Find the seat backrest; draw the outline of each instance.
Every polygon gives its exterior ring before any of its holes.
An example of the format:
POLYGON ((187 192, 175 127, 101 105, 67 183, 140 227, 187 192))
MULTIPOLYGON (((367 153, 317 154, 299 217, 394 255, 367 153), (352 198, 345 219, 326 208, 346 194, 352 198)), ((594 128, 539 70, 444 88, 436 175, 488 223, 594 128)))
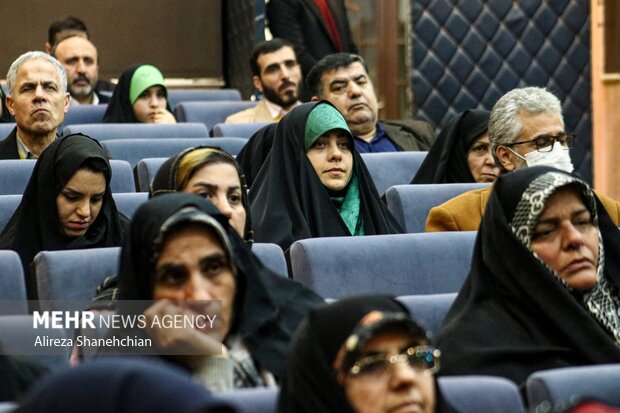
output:
POLYGON ((218 393, 217 397, 233 403, 237 406, 240 413, 277 413, 277 404, 279 389, 275 388, 266 388, 245 388, 237 389, 228 392, 218 393))
POLYGON ((418 152, 404 151, 402 152, 361 153, 361 155, 368 169, 380 196, 382 196, 391 186, 409 184, 426 156, 427 152, 418 152))
POLYGON ((16 124, 14 123, 0 123, 0 140, 2 140, 6 138, 12 131, 15 128, 16 124))
POLYGON ((139 206, 144 203, 148 200, 148 193, 140 192, 129 192, 127 193, 113 193, 113 197, 118 210, 127 217, 131 219, 139 206))
POLYGON ((250 123, 236 123, 230 124, 222 123, 218 123, 213 126, 212 133, 212 137, 239 137, 248 139, 257 131, 263 127, 269 124, 269 122, 254 122, 250 123))
POLYGON ((107 104, 100 104, 98 105, 71 105, 68 112, 66 113, 61 129, 66 125, 88 124, 101 123, 107 108, 107 104))
POLYGON ((437 334, 449 309, 456 298, 457 293, 447 293, 443 294, 411 295, 397 297, 398 301, 406 306, 411 316, 422 324, 432 335, 433 341, 437 336, 437 334))
POLYGON ((259 102, 245 101, 218 101, 214 102, 183 102, 177 105, 174 110, 176 118, 180 122, 199 122, 204 124, 209 131, 218 123, 223 123, 228 116, 235 113, 255 106, 259 102))
POLYGON ((454 184, 429 184, 397 185, 388 189, 386 193, 386 200, 388 208, 405 229, 409 233, 424 232, 426 222, 430 209, 443 203, 467 191, 488 187, 491 184, 483 183, 456 183, 454 184))
POLYGON ((37 328, 33 328, 33 315, 27 314, 20 315, 0 315, 0 331, 2 331, 2 343, 6 350, 6 354, 21 355, 25 355, 44 365, 52 370, 69 366, 69 354, 72 347, 48 345, 35 345, 38 339, 47 339, 51 340, 71 338, 65 329, 57 328, 44 328, 40 326, 37 328))
POLYGON ((136 168, 137 189, 141 192, 150 192, 150 185, 160 167, 168 158, 145 158, 138 161, 136 168))
POLYGON ((135 181, 132 167, 127 161, 121 160, 110 160, 110 163, 112 171, 112 178, 110 184, 110 188, 113 193, 135 192, 135 181))
POLYGON ((353 237, 330 237, 299 240, 292 244, 290 253, 293 277, 325 298, 338 298, 357 293, 385 293, 395 295, 433 294, 457 292, 460 288, 469 271, 471 258, 476 232, 444 232, 435 233, 380 235, 353 237))
POLYGON ((232 88, 212 89, 197 88, 191 89, 171 89, 169 88, 167 92, 168 105, 173 109, 181 102, 198 101, 242 101, 240 90, 232 88))
POLYGON ((11 195, 0 195, 0 232, 4 230, 4 228, 12 216, 21 201, 22 195, 16 194, 11 195))
POLYGON ((117 274, 120 251, 120 247, 110 247, 106 248, 96 248, 88 249, 86 253, 82 250, 41 251, 34 257, 34 266, 39 300, 41 300, 41 310, 63 309, 62 302, 68 300, 91 300, 95 295, 96 289, 105 278, 111 275, 117 274))
POLYGON ((438 378, 438 385, 447 402, 451 405, 460 413, 522 413, 524 410, 524 405, 517 385, 513 382, 507 379, 501 377, 487 376, 447 376, 438 378))
POLYGON ((0 314, 28 314, 28 308, 24 273, 21 261, 19 256, 15 251, 9 250, 0 250, 0 314))
POLYGON ((6 160, 0 160, 0 195, 17 194, 21 195, 23 192, 31 176, 36 160, 4 159, 6 160))
POLYGON ((526 385, 528 402, 531 407, 537 406, 541 403, 547 401, 554 405, 558 402, 567 401, 573 398, 594 398, 611 405, 620 406, 620 394, 619 390, 620 374, 620 364, 573 367, 553 369, 533 373, 527 380, 526 385))
POLYGON ((254 243, 252 246, 252 251, 266 267, 278 274, 288 278, 288 271, 285 256, 283 251, 279 245, 272 243, 254 243))
POLYGON ((82 133, 100 141, 115 139, 148 139, 171 138, 195 138, 208 137, 209 133, 205 126, 200 123, 155 124, 151 123, 100 123, 96 124, 88 124, 68 125, 63 130, 63 135, 75 133, 82 133))

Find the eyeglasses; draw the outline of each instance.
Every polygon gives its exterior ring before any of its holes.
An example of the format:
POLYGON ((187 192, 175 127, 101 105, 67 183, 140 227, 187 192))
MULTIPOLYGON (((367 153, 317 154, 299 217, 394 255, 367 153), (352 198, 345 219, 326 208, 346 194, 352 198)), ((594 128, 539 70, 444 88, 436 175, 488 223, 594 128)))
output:
POLYGON ((504 145, 510 147, 523 144, 529 144, 534 143, 537 151, 542 152, 548 152, 552 151, 554 143, 557 141, 566 149, 572 149, 573 147, 576 136, 575 134, 570 134, 562 133, 556 136, 543 135, 531 140, 504 145))
POLYGON ((406 363, 412 368, 427 375, 431 375, 437 372, 440 366, 440 350, 430 346, 417 346, 408 348, 401 354, 394 355, 380 354, 376 354, 364 357, 357 361, 349 371, 349 374, 354 377, 370 377, 377 378, 387 374, 392 364, 406 363))

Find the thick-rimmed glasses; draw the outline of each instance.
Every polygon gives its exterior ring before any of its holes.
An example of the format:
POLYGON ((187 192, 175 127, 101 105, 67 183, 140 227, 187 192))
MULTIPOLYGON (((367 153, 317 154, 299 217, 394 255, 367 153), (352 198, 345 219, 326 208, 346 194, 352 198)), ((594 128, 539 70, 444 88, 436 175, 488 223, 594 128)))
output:
POLYGON ((410 367, 419 372, 423 372, 426 375, 431 375, 437 372, 440 366, 440 351, 430 346, 417 346, 407 348, 403 353, 394 355, 388 355, 384 353, 369 355, 358 360, 348 372, 353 377, 371 377, 376 378, 385 376, 389 371, 392 364, 407 363, 410 367))
POLYGON ((556 136, 546 135, 537 136, 539 137, 531 140, 504 145, 510 148, 517 145, 534 143, 537 151, 542 152, 551 152, 556 141, 565 149, 572 149, 573 147, 576 136, 575 134, 570 134, 562 133, 556 136))

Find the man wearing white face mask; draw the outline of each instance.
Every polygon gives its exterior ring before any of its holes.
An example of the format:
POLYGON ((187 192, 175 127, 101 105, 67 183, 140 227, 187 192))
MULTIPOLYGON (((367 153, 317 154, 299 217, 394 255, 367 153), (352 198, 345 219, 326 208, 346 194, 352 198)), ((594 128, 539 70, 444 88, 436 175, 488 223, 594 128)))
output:
MULTIPOLYGON (((511 90, 501 97, 492 109, 488 127, 488 133, 494 159, 503 174, 522 168, 541 165, 554 167, 569 172, 574 171, 568 150, 573 147, 576 136, 565 132, 560 100, 546 89, 537 87, 526 87, 511 90)), ((491 191, 490 187, 466 192, 430 210, 426 225, 426 231, 464 231, 477 230, 491 191)), ((620 203, 604 195, 596 193, 603 205, 616 225, 620 224, 620 203)))

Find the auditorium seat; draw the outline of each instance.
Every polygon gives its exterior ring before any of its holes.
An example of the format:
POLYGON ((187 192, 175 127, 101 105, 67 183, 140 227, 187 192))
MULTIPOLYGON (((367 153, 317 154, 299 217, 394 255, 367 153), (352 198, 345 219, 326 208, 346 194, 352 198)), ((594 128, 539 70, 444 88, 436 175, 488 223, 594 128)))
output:
POLYGON ((217 394, 218 398, 228 401, 236 405, 239 413, 277 413, 277 404, 279 389, 275 388, 262 388, 242 388, 220 393, 217 394))
POLYGON ((0 250, 0 314, 4 315, 9 314, 24 314, 28 313, 28 308, 24 273, 21 261, 19 256, 15 251, 9 250, 0 250))
POLYGON ((67 125, 63 130, 63 135, 68 135, 74 133, 82 133, 100 141, 115 139, 148 139, 171 138, 195 138, 208 137, 209 133, 206 127, 200 123, 155 124, 151 123, 100 123, 98 124, 89 124, 67 125))
POLYGON ((424 232, 426 222, 430 209, 443 203, 467 191, 488 187, 491 184, 483 183, 458 183, 454 184, 423 184, 397 185, 389 188, 386 193, 386 200, 388 208, 408 233, 424 232))
POLYGON ((446 400, 460 413, 521 413, 525 411, 523 402, 517 385, 513 382, 501 377, 472 375, 470 376, 446 376, 438 378, 438 385, 446 400))
POLYGON ((573 367, 562 368, 540 371, 532 374, 527 380, 526 384, 528 403, 532 408, 546 402, 552 406, 557 403, 586 398, 593 398, 614 406, 620 406, 620 394, 619 390, 620 376, 620 364, 609 364, 604 365, 573 367))
POLYGON ((199 88, 185 89, 174 89, 168 88, 167 91, 168 95, 167 97, 170 108, 174 109, 180 102, 199 101, 242 101, 240 90, 232 88, 212 89, 199 88))
POLYGON ((283 251, 279 245, 272 243, 253 243, 252 247, 252 251, 267 268, 284 277, 288 277, 288 272, 286 260, 283 251))
POLYGON ((428 152, 414 152, 406 151, 403 152, 362 153, 361 156, 368 169, 379 194, 381 197, 391 186, 398 185, 409 184, 419 168, 425 157, 428 152))
POLYGON ((256 106, 257 102, 249 101, 220 101, 216 102, 188 102, 180 103, 174 110, 178 122, 199 122, 204 124, 209 131, 212 129, 215 124, 224 122, 227 117, 232 114, 252 107, 256 106))
POLYGON ((476 232, 445 232, 433 233, 381 235, 372 235, 360 237, 329 237, 298 240, 292 244, 290 254, 293 278, 310 288, 325 298, 338 298, 353 294, 364 293, 385 293, 395 295, 408 295, 450 293, 458 291, 469 271, 470 264, 476 232))
MULTIPOLYGON (((21 195, 29 182, 36 160, 0 160, 0 195, 18 194, 21 195)), ((128 162, 120 160, 110 160, 112 171, 112 179, 110 185, 113 192, 135 192, 135 186, 132 168, 128 162)))
POLYGON ((232 123, 234 124, 219 123, 215 124, 212 130, 212 137, 239 137, 248 139, 257 131, 263 127, 269 124, 271 122, 255 122, 251 123, 232 123))
POLYGON ((12 131, 15 128, 16 124, 14 123, 0 123, 0 140, 2 140, 6 138, 12 131))
POLYGON ((127 161, 131 164, 132 168, 136 166, 139 160, 146 158, 150 158, 163 157, 168 158, 190 147, 203 146, 212 146, 221 148, 233 155, 237 155, 247 141, 246 139, 229 137, 225 138, 165 138, 153 140, 137 139, 125 139, 105 141, 101 142, 111 159, 119 159, 127 161))
POLYGON ((65 115, 64 121, 60 128, 62 130, 66 125, 89 124, 102 123, 104 115, 107 109, 107 104, 100 104, 98 105, 71 105, 68 112, 65 115))
POLYGON ((410 295, 400 296, 396 298, 404 305, 405 305, 412 317, 418 321, 432 334, 432 338, 435 339, 439 330, 448 311, 456 297, 457 293, 446 293, 444 294, 410 295))
POLYGON ((17 207, 21 201, 22 195, 20 194, 12 194, 8 195, 0 195, 0 232, 4 230, 4 228, 12 216, 17 207))
POLYGON ((27 314, 20 315, 0 315, 0 330, 2 334, 1 344, 5 347, 5 354, 22 355, 29 357, 42 364, 52 370, 69 366, 69 355, 71 348, 64 346, 35 346, 37 339, 47 338, 51 340, 71 338, 71 334, 62 328, 45 328, 39 325, 36 329, 33 326, 33 315, 27 314))
POLYGON ((160 167, 168 158, 145 158, 140 160, 139 160, 135 168, 136 172, 137 188, 140 192, 150 192, 150 185, 160 167))

